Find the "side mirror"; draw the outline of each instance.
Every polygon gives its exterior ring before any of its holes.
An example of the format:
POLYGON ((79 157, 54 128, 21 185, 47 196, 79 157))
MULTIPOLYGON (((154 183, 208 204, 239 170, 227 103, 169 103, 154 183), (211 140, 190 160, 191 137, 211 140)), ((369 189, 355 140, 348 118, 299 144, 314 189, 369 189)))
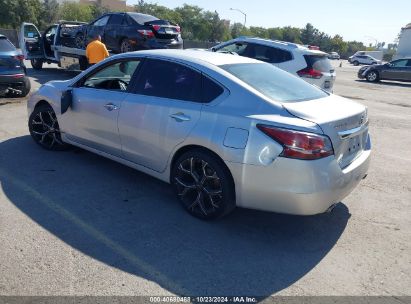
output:
POLYGON ((61 102, 61 114, 64 114, 72 104, 72 89, 68 89, 70 90, 67 90, 62 93, 61 102))

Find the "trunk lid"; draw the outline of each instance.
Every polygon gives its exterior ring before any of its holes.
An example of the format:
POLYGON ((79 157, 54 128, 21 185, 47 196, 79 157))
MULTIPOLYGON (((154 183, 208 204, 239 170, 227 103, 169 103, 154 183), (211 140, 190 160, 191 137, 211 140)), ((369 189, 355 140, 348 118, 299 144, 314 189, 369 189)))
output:
POLYGON ((146 22, 143 24, 150 27, 150 28, 153 32, 156 38, 161 39, 173 39, 177 38, 180 33, 180 27, 176 25, 171 24, 169 21, 165 20, 154 20, 146 22))
POLYGON ((315 123, 320 126, 324 133, 331 139, 333 146, 336 158, 341 168, 348 166, 353 161, 363 152, 366 146, 368 134, 368 123, 367 108, 359 103, 335 95, 331 95, 325 98, 299 102, 289 103, 283 103, 284 108, 293 115, 298 117, 315 123))

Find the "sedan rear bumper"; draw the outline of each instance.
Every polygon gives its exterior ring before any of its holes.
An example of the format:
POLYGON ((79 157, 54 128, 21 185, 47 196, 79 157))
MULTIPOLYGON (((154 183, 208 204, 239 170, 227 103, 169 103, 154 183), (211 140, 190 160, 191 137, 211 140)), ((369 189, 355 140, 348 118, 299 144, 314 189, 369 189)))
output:
POLYGON ((281 213, 300 215, 312 215, 325 212, 334 204, 339 202, 351 193, 363 178, 367 175, 370 159, 370 142, 367 148, 360 156, 344 169, 340 168, 334 156, 314 161, 297 160, 279 157, 272 163, 267 166, 227 163, 227 165, 233 174, 236 186, 237 206, 281 213))
MULTIPOLYGON (((24 90, 26 85, 29 80, 26 76, 20 77, 16 77, 16 75, 4 75, 0 75, 0 93, 3 92, 7 91, 9 89, 19 90, 18 91, 24 90)), ((17 75, 21 75, 19 74, 21 73, 17 74, 17 75)))

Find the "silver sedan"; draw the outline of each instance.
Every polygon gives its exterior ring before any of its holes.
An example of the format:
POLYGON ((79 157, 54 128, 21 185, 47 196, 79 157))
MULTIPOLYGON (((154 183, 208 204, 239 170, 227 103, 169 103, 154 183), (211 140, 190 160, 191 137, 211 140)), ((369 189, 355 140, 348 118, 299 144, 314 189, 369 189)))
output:
POLYGON ((72 145, 80 147, 137 169, 173 185, 177 196, 187 211, 197 217, 207 219, 220 217, 232 211, 236 206, 291 214, 310 215, 324 212, 347 196, 366 175, 369 166, 371 146, 368 131, 367 109, 363 105, 323 91, 269 64, 244 57, 210 52, 174 50, 150 50, 113 56, 68 81, 52 81, 42 86, 28 101, 29 129, 34 141, 46 149, 60 150, 72 145))

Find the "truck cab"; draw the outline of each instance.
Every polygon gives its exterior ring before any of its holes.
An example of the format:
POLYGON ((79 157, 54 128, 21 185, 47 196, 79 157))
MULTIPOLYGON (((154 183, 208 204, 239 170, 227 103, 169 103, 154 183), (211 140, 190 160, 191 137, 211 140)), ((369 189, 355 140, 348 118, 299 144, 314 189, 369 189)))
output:
POLYGON ((87 66, 87 61, 85 57, 85 51, 73 47, 75 38, 76 28, 85 23, 79 22, 71 22, 65 21, 49 26, 42 34, 34 24, 30 23, 22 23, 20 30, 19 44, 25 59, 30 60, 33 68, 37 70, 42 69, 44 63, 57 63, 60 67, 74 69, 85 69, 87 66))

